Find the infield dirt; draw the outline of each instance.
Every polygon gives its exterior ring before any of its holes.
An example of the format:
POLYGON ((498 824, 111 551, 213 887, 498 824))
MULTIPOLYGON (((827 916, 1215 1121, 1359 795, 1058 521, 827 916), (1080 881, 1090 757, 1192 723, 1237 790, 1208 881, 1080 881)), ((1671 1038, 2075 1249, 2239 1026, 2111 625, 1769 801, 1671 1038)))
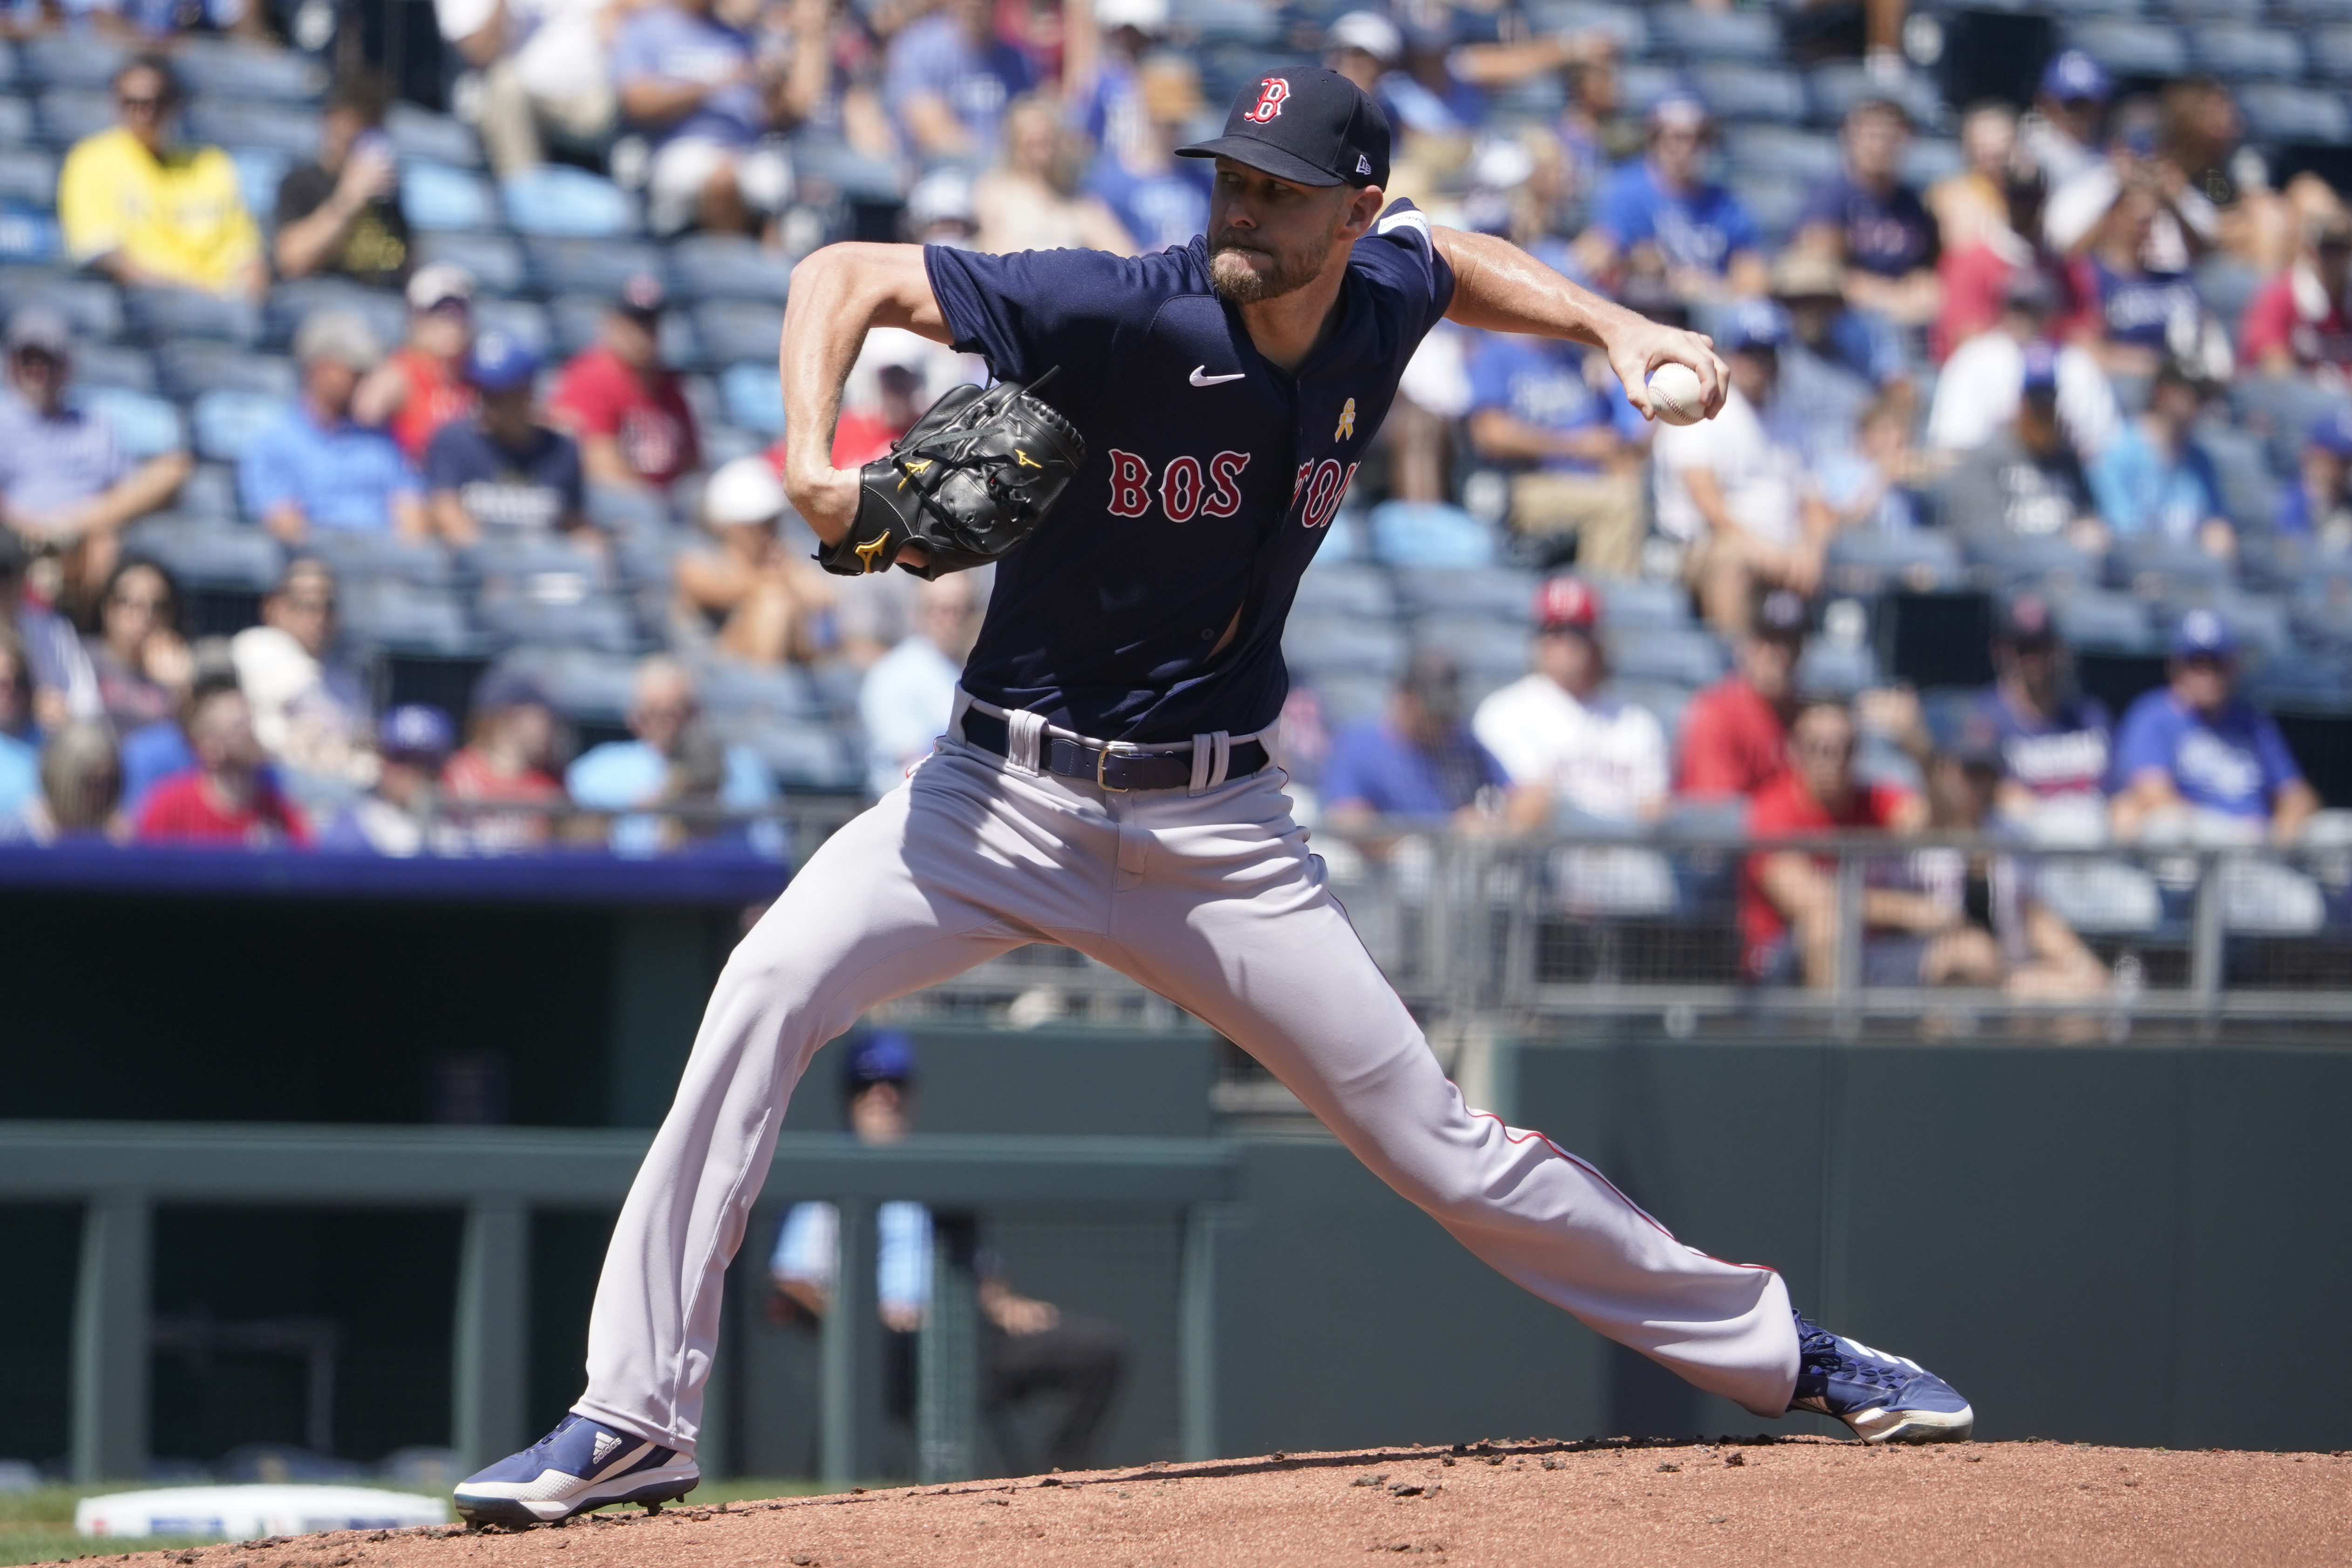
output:
POLYGON ((1874 1449, 1820 1438, 1709 1444, 1514 1441, 1456 1448, 1300 1454, 704 1507, 675 1506, 652 1518, 634 1509, 518 1532, 448 1530, 335 1533, 130 1555, 142 1568, 861 1568, 970 1563, 1031 1568, 1195 1568, 1234 1563, 1286 1568, 1389 1562, 1456 1565, 1752 1563, 2179 1564, 2352 1563, 2352 1458, 2341 1454, 2182 1452, 2022 1442, 1874 1449))

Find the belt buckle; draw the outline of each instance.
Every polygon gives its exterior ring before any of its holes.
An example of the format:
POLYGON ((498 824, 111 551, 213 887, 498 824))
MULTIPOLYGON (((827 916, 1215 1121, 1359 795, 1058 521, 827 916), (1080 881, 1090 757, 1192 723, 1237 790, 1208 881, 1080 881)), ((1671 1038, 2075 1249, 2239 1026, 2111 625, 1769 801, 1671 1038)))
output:
POLYGON ((1135 753, 1118 750, 1118 742, 1100 747, 1097 751, 1097 763, 1095 781, 1098 789, 1110 793, 1132 792, 1129 788, 1112 786, 1107 782, 1106 770, 1108 763, 1115 754, 1124 756, 1135 753))

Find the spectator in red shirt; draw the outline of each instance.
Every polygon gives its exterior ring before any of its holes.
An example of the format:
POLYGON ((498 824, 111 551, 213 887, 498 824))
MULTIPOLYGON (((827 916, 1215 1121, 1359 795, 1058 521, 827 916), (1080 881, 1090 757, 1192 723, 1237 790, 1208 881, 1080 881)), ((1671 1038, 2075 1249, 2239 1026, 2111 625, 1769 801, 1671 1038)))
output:
POLYGON ((562 802, 564 792, 554 773, 562 727, 551 699, 538 679, 517 668, 495 668, 485 674, 473 691, 467 744, 449 759, 442 774, 442 789, 454 808, 475 807, 458 811, 478 848, 492 853, 544 844, 551 824, 546 807, 562 802), (499 811, 479 809, 498 803, 532 807, 536 810, 499 811))
MULTIPOLYGON (((1748 812, 1748 833, 1760 839, 1862 830, 1907 834, 1926 826, 1928 808, 1917 796, 1885 786, 1864 784, 1853 776, 1856 725, 1843 700, 1823 698, 1802 702, 1790 724, 1787 769, 1757 796, 1748 812)), ((1743 868, 1741 889, 1742 932, 1750 977, 1769 982, 1801 981, 1817 988, 1830 986, 1839 927, 1836 859, 1793 850, 1765 851, 1750 856, 1743 868)), ((1965 910, 1923 891, 1869 884, 1863 890, 1862 985, 1879 987, 2000 983, 2001 954, 1988 930, 1968 923, 1965 910)))
POLYGON ((1684 716, 1677 792, 1684 795, 1751 797, 1783 770, 1788 720, 1795 699, 1795 672, 1805 635, 1805 607, 1794 591, 1776 589, 1761 597, 1748 632, 1738 642, 1736 673, 1696 695, 1684 716))
POLYGON ((606 318, 602 341, 579 354, 564 367, 550 407, 554 423, 579 442, 589 483, 627 490, 665 490, 675 479, 700 465, 696 425, 677 376, 660 363, 659 328, 667 294, 658 277, 640 273, 626 280, 606 318))
POLYGON ((2352 363, 2352 321, 2347 321, 2346 298, 2352 274, 2352 221, 2335 214, 2320 221, 2293 264, 2257 292, 2245 308, 2240 330, 2240 361, 2275 379, 2326 367, 2340 377, 2352 363))
POLYGON ((285 800, 265 768, 266 757, 255 733, 250 707, 233 679, 215 677, 200 681, 191 697, 185 730, 196 766, 157 783, 139 812, 136 835, 142 841, 189 841, 264 848, 281 844, 308 848, 310 833, 299 812, 285 800))
POLYGON ((446 423, 473 413, 478 401, 476 390, 464 374, 465 361, 475 334, 471 301, 475 285, 471 274, 457 265, 443 263, 421 268, 408 284, 409 325, 407 340, 366 377, 353 399, 353 417, 361 423, 385 429, 412 465, 420 465, 433 434, 446 423))

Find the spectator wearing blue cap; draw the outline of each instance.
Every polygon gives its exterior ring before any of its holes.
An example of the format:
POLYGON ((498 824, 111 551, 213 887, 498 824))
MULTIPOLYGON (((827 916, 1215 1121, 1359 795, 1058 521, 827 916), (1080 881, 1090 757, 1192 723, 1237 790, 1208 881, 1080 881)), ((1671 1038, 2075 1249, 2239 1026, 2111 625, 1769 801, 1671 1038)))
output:
POLYGON ((1957 532, 1990 537, 2063 538, 2084 549, 2103 550, 2107 541, 2080 460, 2066 437, 2060 413, 2062 395, 2057 353, 2047 342, 2035 342, 2023 349, 2021 393, 2015 413, 2005 427, 1964 457, 1947 479, 1944 494, 1946 523, 1957 532))
POLYGON ((2236 554, 2236 531, 2222 512, 2219 477, 2210 458, 2193 440, 2194 425, 2213 389, 2185 366, 2168 361, 2156 376, 2146 410, 2124 426, 2086 476, 2107 527, 2116 537, 2162 535, 2177 542, 2196 544, 2210 554, 2228 559, 2236 554))
POLYGON ((1658 430, 1654 442, 1655 522, 1659 532, 1683 549, 1685 572, 1710 622, 1728 636, 1745 634, 1759 591, 1781 587, 1809 597, 1818 585, 1834 517, 1808 476, 1801 433, 1778 402, 1779 351, 1790 337, 1787 315, 1777 304, 1759 300, 1739 304, 1718 336, 1729 371, 1726 405, 1715 420, 1658 430))
POLYGON ((1662 275, 1673 293, 1687 302, 1762 295, 1769 281, 1759 229, 1744 204, 1727 190, 1703 178, 1703 162, 1712 137, 1712 123, 1704 101, 1685 90, 1662 96, 1648 110, 1648 155, 1615 172, 1599 192, 1582 244, 1589 270, 1597 277, 1626 273, 1662 275))
POLYGON ((1913 130, 1908 113, 1892 99, 1871 98, 1857 102, 1847 111, 1841 135, 1844 166, 1812 191, 1799 216, 1796 242, 1801 248, 1835 259, 1844 267, 1845 297, 1852 305, 1905 327, 1921 326, 1935 318, 1942 299, 1936 267, 1941 251, 1938 227, 1916 192, 1900 176, 1913 130))
POLYGON ((578 444, 535 417, 534 383, 541 361, 526 343, 506 331, 479 332, 466 356, 465 377, 479 397, 474 415, 444 424, 426 446, 423 470, 435 531, 455 545, 470 545, 487 534, 506 536, 585 533, 585 478, 578 444))
MULTIPOLYGON (((1019 1455, 1004 1456, 1012 1469, 1086 1469, 1126 1365, 1123 1335, 1115 1328, 1015 1292, 992 1253, 982 1251, 973 1260, 981 1319, 982 1399, 1000 1407, 1041 1395, 1066 1396, 1041 1463, 1019 1455)), ((880 1318, 887 1333, 885 1406, 902 1423, 914 1415, 914 1344, 933 1301, 933 1218, 922 1204, 901 1200, 882 1203, 877 1209, 877 1283, 880 1318)), ((918 1063, 913 1042, 899 1030, 866 1030, 842 1040, 844 1106, 849 1131, 861 1143, 883 1146, 901 1142, 913 1132, 918 1063)), ((802 1202, 788 1210, 770 1258, 771 1322, 822 1321, 829 1308, 839 1265, 839 1210, 830 1202, 802 1202)), ((1008 1433, 997 1423, 1000 1443, 1008 1433)))
POLYGON ((2296 483, 2280 487, 2273 526, 2276 534, 2305 541, 2333 554, 2352 549, 2352 409, 2339 406, 2315 420, 2309 428, 2302 449, 2296 483))
POLYGON ((377 735, 378 778, 370 791, 347 803, 332 819, 320 839, 320 848, 406 858, 424 852, 461 853, 462 838, 448 821, 436 819, 436 784, 454 738, 448 720, 437 708, 415 704, 396 706, 383 716, 377 735))
POLYGON ((2167 686, 2142 695, 2126 713, 2117 738, 2112 786, 2114 829, 2118 839, 2134 840, 2168 818, 2199 833, 2227 838, 2267 835, 2273 842, 2290 843, 2321 805, 2273 720, 2237 695, 2240 644, 2230 625, 2210 609, 2195 608, 2183 614, 2170 639, 2167 686))
POLYGON ((2105 70, 2088 53, 2070 47, 2052 57, 2043 68, 2032 110, 2020 125, 2020 136, 2031 159, 2042 170, 2053 188, 2101 163, 2102 128, 2113 85, 2105 70))

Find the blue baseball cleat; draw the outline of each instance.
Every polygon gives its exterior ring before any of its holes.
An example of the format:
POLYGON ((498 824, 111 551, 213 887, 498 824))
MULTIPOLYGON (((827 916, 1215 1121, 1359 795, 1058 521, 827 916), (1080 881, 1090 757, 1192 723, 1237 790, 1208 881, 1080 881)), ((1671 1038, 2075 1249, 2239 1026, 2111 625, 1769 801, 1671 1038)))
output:
POLYGON ((470 1524, 525 1525, 554 1521, 608 1504, 635 1502, 653 1505, 679 1499, 699 1483, 695 1459, 651 1442, 619 1432, 572 1413, 538 1443, 471 1476, 453 1489, 456 1510, 470 1524))
POLYGON ((1866 1443, 1965 1441, 1972 1432, 1974 1413, 1954 1388, 1910 1360, 1888 1354, 1822 1329, 1797 1312, 1795 1322, 1800 1340, 1800 1368, 1790 1410, 1808 1410, 1841 1420, 1866 1443))

